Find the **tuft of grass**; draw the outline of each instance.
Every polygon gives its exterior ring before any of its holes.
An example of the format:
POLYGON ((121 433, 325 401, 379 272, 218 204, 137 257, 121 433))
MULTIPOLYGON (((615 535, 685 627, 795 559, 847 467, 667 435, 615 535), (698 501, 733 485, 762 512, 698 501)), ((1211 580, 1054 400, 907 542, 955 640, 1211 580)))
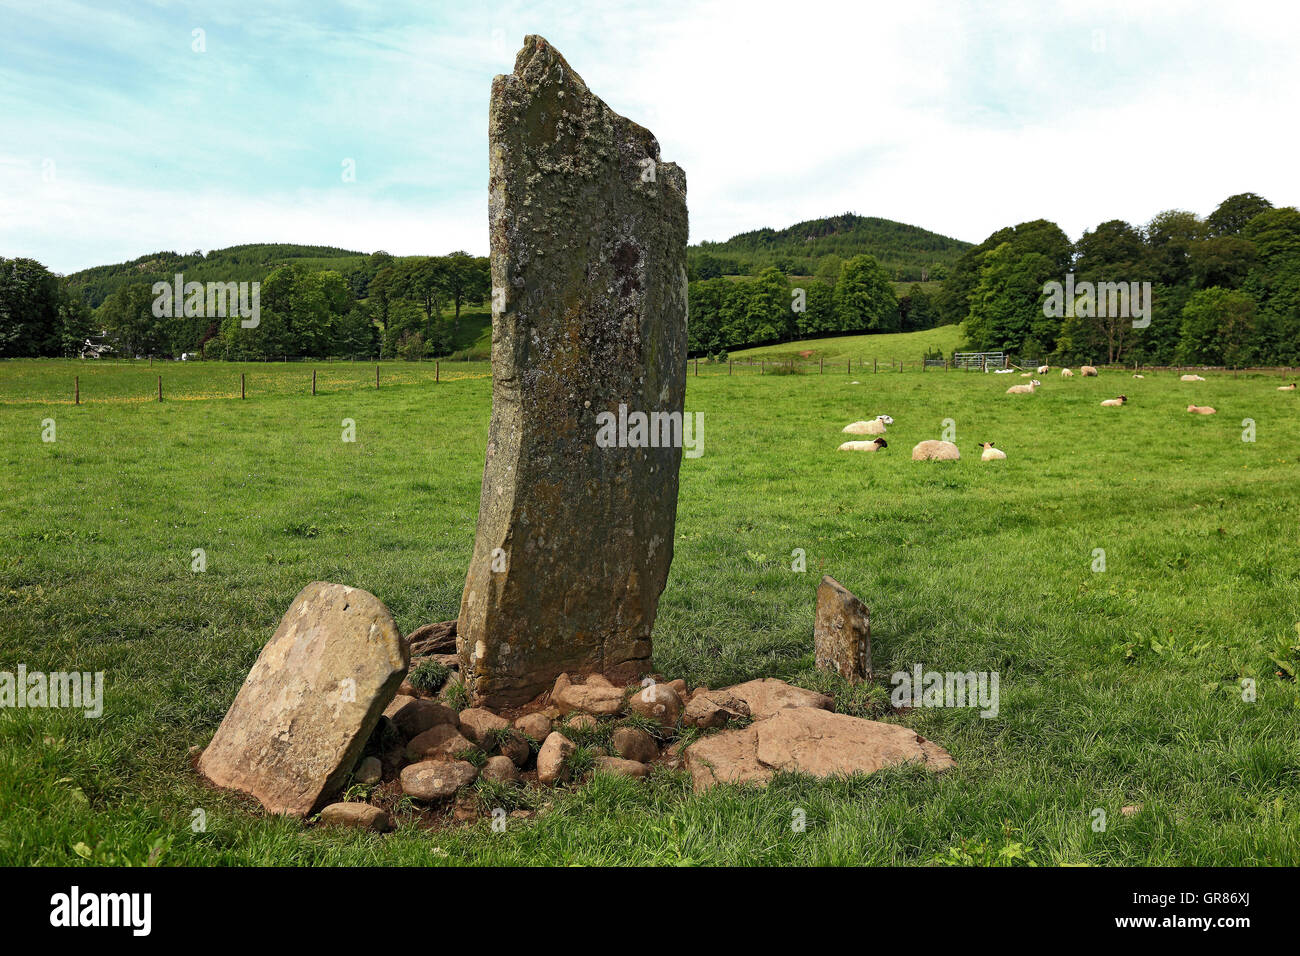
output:
MULTIPOLYGON (((411 685, 427 693, 434 694, 444 685, 451 673, 450 668, 432 658, 424 660, 409 672, 407 679, 411 685)), ((464 708, 456 707, 457 711, 464 708)))

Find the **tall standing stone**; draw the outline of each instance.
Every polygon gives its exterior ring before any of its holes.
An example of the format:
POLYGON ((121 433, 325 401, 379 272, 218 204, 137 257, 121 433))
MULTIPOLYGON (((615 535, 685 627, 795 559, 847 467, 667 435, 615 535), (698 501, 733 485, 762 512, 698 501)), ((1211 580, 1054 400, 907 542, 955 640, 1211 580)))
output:
POLYGON ((611 111, 543 38, 529 36, 511 73, 493 81, 489 122, 491 265, 493 289, 493 404, 475 546, 462 600, 457 637, 463 677, 474 702, 491 706, 522 703, 549 688, 559 673, 603 673, 613 679, 628 679, 648 670, 653 622, 672 558, 685 382, 687 292, 685 175, 675 164, 660 161, 658 142, 649 131, 611 111), (621 406, 630 425, 635 414, 668 413, 667 428, 652 437, 629 427, 621 447, 604 447, 597 441, 602 411, 618 417, 621 406), (629 447, 641 440, 657 447, 629 447))
POLYGON ((864 603, 829 575, 824 575, 818 587, 814 637, 816 666, 820 669, 833 671, 853 683, 872 680, 869 610, 864 603))
POLYGON ((299 593, 255 663, 199 763, 198 770, 216 785, 252 794, 269 812, 301 817, 321 808, 346 780, 369 737, 406 674, 409 663, 407 647, 385 605, 366 591, 332 583, 312 582, 299 593))

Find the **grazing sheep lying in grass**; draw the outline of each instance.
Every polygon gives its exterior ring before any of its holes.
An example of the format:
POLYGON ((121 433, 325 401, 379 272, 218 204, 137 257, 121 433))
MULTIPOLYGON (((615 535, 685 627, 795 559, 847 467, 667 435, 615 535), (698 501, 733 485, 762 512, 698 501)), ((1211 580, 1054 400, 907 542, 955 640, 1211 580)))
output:
POLYGON ((1189 405, 1186 410, 1191 413, 1206 415, 1215 414, 1217 410, 1212 407, 1206 406, 1189 405))
POLYGON ((983 450, 981 456, 981 460, 986 461, 1004 459, 1007 457, 1004 452, 994 447, 994 443, 980 443, 983 450))
POLYGON ((879 449, 887 447, 887 441, 883 438, 877 438, 871 441, 848 441, 841 444, 837 450, 861 451, 874 452, 879 449))
POLYGON ((1084 377, 1096 377, 1098 374, 1098 370, 1092 366, 1085 365, 1080 368, 1080 375, 1084 377))
POLYGON ((1043 365, 1037 368, 1037 374, 1045 374, 1050 371, 1050 367, 1047 365, 1043 365))
POLYGON ((1276 390, 1292 391, 1296 390, 1297 386, 1295 382, 1290 384, 1281 386, 1276 390))
POLYGON ((1068 368, 1063 368, 1061 374, 1061 378, 1069 378, 1074 376, 1074 373, 1068 368))
POLYGON ((1126 395, 1122 395, 1117 398, 1105 400, 1101 402, 1101 406, 1110 407, 1119 407, 1125 404, 1127 400, 1126 395))
POLYGON ((1041 383, 1037 380, 1031 380, 1031 382, 1026 384, 1012 386, 1006 390, 1006 394, 1032 394, 1041 383))
POLYGON ((1030 372, 1023 372, 1020 377, 1031 377, 1034 373, 1030 372))
POLYGON ((931 460, 957 460, 961 457, 957 446, 950 442, 938 440, 926 440, 917 444, 912 450, 912 460, 916 461, 931 460))
POLYGON ((1180 381, 1187 382, 1191 382, 1206 381, 1203 377, 1193 374, 1185 374, 1180 377, 1180 381))
POLYGON ((879 435, 886 433, 886 426, 893 423, 892 416, 882 415, 871 421, 858 421, 851 424, 842 429, 842 433, 851 434, 879 435))

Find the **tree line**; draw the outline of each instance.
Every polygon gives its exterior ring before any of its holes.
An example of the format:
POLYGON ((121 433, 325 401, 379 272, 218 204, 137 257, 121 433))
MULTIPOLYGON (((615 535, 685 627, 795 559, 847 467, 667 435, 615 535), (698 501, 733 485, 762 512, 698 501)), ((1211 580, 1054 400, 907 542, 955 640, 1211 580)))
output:
POLYGON ((935 299, 940 324, 960 323, 970 349, 997 350, 1067 364, 1098 361, 1237 366, 1300 364, 1300 210, 1275 206, 1252 192, 1228 197, 1205 219, 1185 210, 1165 210, 1141 227, 1113 219, 1086 231, 1074 244, 1054 222, 1038 220, 1000 229, 961 256, 935 299), (1133 316, 1102 305, 1091 293, 1099 283, 1151 283, 1150 311, 1135 328, 1133 316), (1072 273, 1074 289, 1090 283, 1067 307, 1062 318, 1044 312, 1048 283, 1059 283, 1072 273))
POLYGON ((35 259, 0 259, 0 357, 77 355, 88 340, 103 337, 116 354, 178 357, 187 352, 214 358, 260 360, 285 357, 338 358, 398 357, 412 359, 445 355, 454 349, 465 306, 483 305, 490 292, 488 259, 458 252, 436 257, 396 257, 381 251, 361 258, 357 267, 344 273, 298 261, 275 267, 259 281, 259 313, 255 324, 230 308, 225 316, 214 314, 210 301, 199 295, 190 309, 178 304, 160 310, 153 282, 115 283, 97 308, 92 308, 66 278, 53 273, 35 259))
POLYGON ((915 282, 904 296, 897 295, 886 271, 872 255, 862 254, 843 260, 832 254, 819 259, 814 276, 792 279, 775 267, 767 267, 751 279, 710 278, 693 280, 688 286, 689 302, 688 340, 691 353, 718 356, 739 347, 812 337, 834 332, 855 333, 914 331, 934 327, 939 316, 931 297, 915 282))

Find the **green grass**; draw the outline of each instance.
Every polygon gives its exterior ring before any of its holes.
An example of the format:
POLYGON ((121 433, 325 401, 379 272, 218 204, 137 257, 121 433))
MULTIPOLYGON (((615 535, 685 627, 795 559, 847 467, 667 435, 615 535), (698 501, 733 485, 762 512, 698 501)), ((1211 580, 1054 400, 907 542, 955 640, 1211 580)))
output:
POLYGON ((952 325, 911 333, 891 333, 838 336, 739 350, 729 354, 734 361, 798 361, 815 363, 824 358, 826 362, 843 364, 849 359, 853 359, 855 371, 861 362, 870 371, 873 358, 886 365, 890 360, 919 366, 923 353, 936 348, 948 355, 962 343, 962 336, 958 326, 952 325))
MULTIPOLYGON (((267 817, 246 799, 206 788, 190 769, 187 748, 207 742, 290 600, 308 580, 334 580, 371 590, 390 606, 402 630, 456 615, 474 531, 491 399, 487 377, 432 383, 422 366, 405 385, 327 389, 313 398, 299 386, 304 364, 264 373, 292 377, 293 387, 236 399, 58 404, 72 363, 0 363, 0 669, 106 671, 105 714, 96 720, 57 710, 0 710, 0 864, 158 863, 167 864, 912 864, 934 862, 1244 865, 1300 863, 1300 754, 1297 689, 1280 664, 1296 665, 1300 595, 1295 515, 1300 512, 1300 404, 1274 377, 1213 375, 1192 386, 1171 373, 1047 381, 1036 396, 1002 395, 1018 377, 959 373, 692 376, 686 405, 705 414, 703 457, 683 462, 674 562, 655 631, 655 664, 663 674, 713 686, 769 675, 840 693, 846 708, 875 714, 889 673, 911 667, 1000 673, 1000 714, 934 709, 889 716, 949 748, 958 767, 938 778, 908 767, 854 779, 779 778, 765 790, 723 787, 696 796, 680 771, 637 782, 597 774, 588 785, 519 799, 540 810, 534 819, 429 832, 408 812, 386 838, 267 817), (870 605, 878 688, 850 693, 813 668, 811 638, 816 582, 830 572, 870 605), (890 414, 889 449, 872 456, 835 452, 846 422, 890 414), (955 421, 960 463, 912 463, 911 444, 939 436, 944 418, 955 421), (976 442, 995 441, 1009 459, 980 463, 976 442), (1257 701, 1242 702, 1240 678, 1257 680, 1257 701), (1128 407, 1103 410, 1097 402, 1124 391, 1128 407), (1186 414, 1190 401, 1219 408, 1212 418, 1186 414), (207 572, 191 572, 192 549, 206 549, 207 572), (356 421, 356 443, 341 442, 341 419, 356 421), (56 419, 57 442, 40 441, 44 418, 56 419), (1242 442, 1242 419, 1255 419, 1259 440, 1242 442), (791 571, 793 549, 807 552, 807 573, 791 571), (1091 829, 1094 808, 1109 814, 1105 833, 1091 829), (206 813, 206 832, 191 832, 194 810, 206 813), (1106 571, 1092 572, 1096 548, 1106 549, 1106 571), (806 832, 791 829, 795 809, 806 812, 806 832)), ((132 397, 149 369, 81 363, 83 386, 132 397)), ((192 389, 225 395, 243 365, 169 365, 164 374, 192 375, 192 389)))

